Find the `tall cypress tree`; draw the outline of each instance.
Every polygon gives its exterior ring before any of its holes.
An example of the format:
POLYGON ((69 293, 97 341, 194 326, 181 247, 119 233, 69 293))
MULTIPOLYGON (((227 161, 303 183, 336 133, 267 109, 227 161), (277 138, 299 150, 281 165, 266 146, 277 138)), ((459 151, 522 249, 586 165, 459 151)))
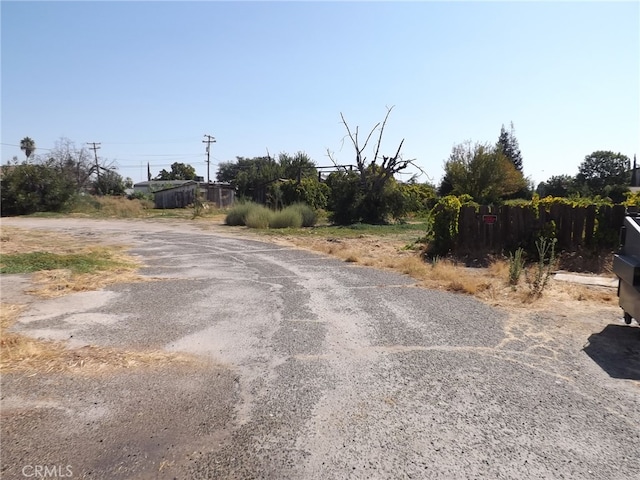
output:
POLYGON ((522 172, 523 166, 522 157, 518 142, 515 136, 515 132, 513 122, 511 122, 509 132, 505 128, 503 124, 502 126, 497 145, 498 150, 502 152, 513 164, 518 171, 522 172))

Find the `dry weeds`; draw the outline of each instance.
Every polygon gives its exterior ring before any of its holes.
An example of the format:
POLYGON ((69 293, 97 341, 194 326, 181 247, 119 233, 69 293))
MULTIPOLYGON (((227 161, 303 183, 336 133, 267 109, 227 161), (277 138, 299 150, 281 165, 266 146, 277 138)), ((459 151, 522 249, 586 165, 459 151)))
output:
POLYGON ((88 240, 57 232, 53 232, 42 230, 28 230, 20 228, 8 226, 2 226, 0 237, 0 252, 4 254, 27 253, 38 251, 46 251, 58 254, 70 254, 82 252, 90 245, 88 240))
POLYGON ((59 372, 75 372, 89 374, 96 374, 115 370, 144 367, 158 367, 170 364, 185 364, 194 365, 203 361, 193 356, 180 353, 172 353, 160 351, 128 351, 112 348, 92 346, 70 349, 62 342, 37 340, 9 330, 20 313, 27 309, 26 305, 0 303, 0 373, 16 372, 31 375, 59 372))
POLYGON ((564 310, 568 312, 596 306, 605 307, 617 307, 617 295, 615 289, 575 284, 551 280, 540 299, 531 300, 527 286, 522 279, 515 291, 509 284, 509 266, 507 260, 497 260, 487 268, 470 268, 447 259, 443 259, 430 263, 424 261, 418 251, 405 249, 406 239, 389 237, 382 238, 364 235, 359 238, 345 238, 335 239, 288 236, 284 237, 261 237, 261 239, 323 253, 357 264, 396 271, 408 275, 416 280, 416 284, 422 287, 472 295, 487 304, 516 312, 526 310, 564 310))
POLYGON ((96 254, 107 253, 113 263, 113 267, 96 273, 74 274, 68 270, 50 270, 37 272, 32 275, 33 287, 26 292, 45 298, 57 297, 76 292, 96 290, 117 283, 148 281, 151 279, 136 274, 137 270, 141 266, 139 260, 127 255, 123 246, 95 246, 96 240, 42 230, 28 230, 12 227, 3 227, 0 237, 0 251, 4 254, 29 253, 39 251, 44 251, 57 254, 96 254))

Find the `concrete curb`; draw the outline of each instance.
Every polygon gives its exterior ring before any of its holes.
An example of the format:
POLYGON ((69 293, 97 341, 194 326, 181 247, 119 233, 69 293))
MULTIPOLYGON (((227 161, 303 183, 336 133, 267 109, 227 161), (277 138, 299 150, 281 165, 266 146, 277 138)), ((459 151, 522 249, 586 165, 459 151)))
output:
POLYGON ((554 280, 561 281, 586 285, 597 286, 612 288, 618 288, 618 278, 604 277, 578 274, 558 271, 554 275, 554 280))

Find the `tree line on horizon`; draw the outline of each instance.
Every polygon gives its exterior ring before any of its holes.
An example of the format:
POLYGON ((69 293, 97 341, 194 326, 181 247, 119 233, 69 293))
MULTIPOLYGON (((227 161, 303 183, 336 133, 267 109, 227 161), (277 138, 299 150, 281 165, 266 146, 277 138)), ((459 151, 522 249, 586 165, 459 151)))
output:
MULTIPOLYGON (((467 141, 454 145, 448 159, 444 161, 444 175, 438 186, 428 182, 419 183, 416 174, 407 182, 397 181, 397 175, 410 165, 419 169, 414 160, 404 160, 401 151, 404 139, 391 155, 380 153, 383 134, 392 108, 388 109, 383 121, 375 124, 363 143, 357 128, 352 128, 341 113, 342 120, 354 150, 353 165, 340 165, 329 155, 334 167, 330 173, 321 173, 314 161, 301 151, 293 155, 282 152, 276 158, 269 156, 247 158, 238 156, 234 161, 220 162, 216 175, 217 181, 232 184, 238 198, 257 201, 277 209, 295 202, 304 202, 317 209, 327 209, 335 224, 380 223, 430 209, 439 197, 468 195, 477 204, 496 204, 515 199, 531 199, 533 195, 562 197, 609 198, 614 204, 624 201, 631 179, 631 165, 628 156, 610 151, 597 151, 585 156, 576 174, 552 176, 534 188, 532 181, 524 176, 522 155, 512 122, 508 130, 503 124, 496 143, 467 141), (375 137, 371 150, 366 149, 375 137)), ((124 179, 106 159, 94 160, 85 147, 79 148, 71 141, 63 137, 48 154, 37 157, 35 140, 25 136, 19 144, 26 158, 22 163, 15 156, 8 166, 2 166, 2 215, 23 214, 46 210, 59 210, 80 192, 98 195, 123 195, 133 184, 130 178, 124 179)), ((176 161, 169 170, 162 169, 154 180, 190 180, 196 178, 196 170, 190 165, 176 161)))

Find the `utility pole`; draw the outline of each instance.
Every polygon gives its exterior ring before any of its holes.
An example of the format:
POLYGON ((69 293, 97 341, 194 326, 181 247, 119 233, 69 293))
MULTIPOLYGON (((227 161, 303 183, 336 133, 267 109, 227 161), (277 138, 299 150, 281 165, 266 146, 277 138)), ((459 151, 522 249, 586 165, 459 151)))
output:
POLYGON ((98 185, 100 185, 100 169, 97 154, 97 150, 101 148, 101 146, 100 148, 101 143, 91 142, 87 142, 88 145, 92 145, 91 149, 94 150, 95 160, 95 167, 97 175, 98 185))
POLYGON ((211 183, 210 182, 210 144, 212 143, 216 143, 216 139, 213 136, 205 134, 204 137, 207 139, 202 141, 202 143, 206 143, 207 163, 207 184, 211 183))

